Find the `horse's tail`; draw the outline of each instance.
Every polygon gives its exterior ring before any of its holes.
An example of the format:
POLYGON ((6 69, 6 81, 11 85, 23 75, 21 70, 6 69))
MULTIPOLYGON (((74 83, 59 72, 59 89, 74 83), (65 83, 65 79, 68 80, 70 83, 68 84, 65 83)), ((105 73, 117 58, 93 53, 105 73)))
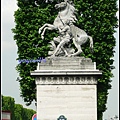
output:
POLYGON ((88 37, 90 41, 90 49, 92 53, 93 51, 93 40, 91 36, 88 36, 88 37))

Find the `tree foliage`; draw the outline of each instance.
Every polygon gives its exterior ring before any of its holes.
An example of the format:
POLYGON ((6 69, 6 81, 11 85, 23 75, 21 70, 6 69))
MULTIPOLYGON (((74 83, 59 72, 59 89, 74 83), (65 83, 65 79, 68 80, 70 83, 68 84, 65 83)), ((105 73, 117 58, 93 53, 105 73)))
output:
POLYGON ((14 98, 10 97, 2 96, 2 110, 7 111, 5 110, 11 111, 11 119, 14 120, 15 120, 14 112, 15 104, 14 98))
MULTIPOLYGON (((114 68, 113 64, 114 49, 116 43, 115 39, 113 35, 115 32, 115 28, 117 28, 117 20, 116 13, 118 9, 116 4, 117 0, 73 0, 76 9, 78 10, 77 13, 78 22, 76 24, 78 27, 86 31, 89 35, 93 37, 94 45, 94 53, 90 54, 89 43, 84 44, 82 48, 84 52, 83 56, 91 58, 97 65, 97 69, 102 70, 103 72, 102 79, 101 77, 98 81, 98 90, 97 95, 98 95, 97 99, 98 103, 98 120, 102 120, 102 113, 107 109, 106 106, 108 91, 111 87, 110 83, 113 76, 112 72, 111 72, 114 68)), ((34 0, 17 0, 18 2, 18 7, 19 7, 17 11, 15 11, 15 19, 16 25, 14 29, 12 29, 13 33, 15 34, 14 36, 14 40, 15 40, 18 47, 18 56, 17 60, 24 59, 38 59, 38 57, 46 57, 49 49, 49 45, 48 42, 58 33, 55 31, 47 31, 45 35, 46 36, 44 40, 43 41, 38 33, 38 29, 43 25, 47 23, 53 24, 53 22, 58 12, 58 11, 55 10, 54 5, 55 5, 57 0, 50 4, 44 2, 39 0, 38 2, 41 6, 37 6, 34 4, 34 0)), ((36 100, 36 92, 35 87, 36 87, 34 78, 30 75, 30 71, 32 71, 36 69, 37 63, 22 63, 17 65, 17 70, 21 79, 19 80, 21 92, 21 97, 23 98, 27 105, 31 104, 33 100, 36 100)))
POLYGON ((31 120, 33 115, 36 113, 35 111, 31 109, 23 108, 23 106, 19 104, 15 104, 15 102, 14 98, 7 96, 2 96, 2 110, 5 111, 10 111, 11 113, 11 120, 31 120))

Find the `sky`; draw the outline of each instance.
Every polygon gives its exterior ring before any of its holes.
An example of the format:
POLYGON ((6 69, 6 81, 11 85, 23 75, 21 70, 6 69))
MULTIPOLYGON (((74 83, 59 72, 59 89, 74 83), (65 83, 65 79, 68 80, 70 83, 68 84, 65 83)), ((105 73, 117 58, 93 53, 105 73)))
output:
MULTIPOLYGON (((36 110, 36 108, 34 104, 34 101, 31 106, 26 106, 24 102, 20 96, 20 89, 19 82, 16 81, 16 78, 20 76, 19 75, 16 70, 15 67, 17 66, 18 62, 17 60, 16 62, 17 54, 17 46, 13 38, 14 34, 12 33, 11 29, 15 27, 14 17, 14 13, 17 9, 17 4, 16 0, 2 0, 1 3, 1 34, 2 46, 1 54, 2 52, 1 61, 2 62, 1 64, 2 66, 1 71, 2 69, 1 74, 2 79, 1 82, 1 94, 5 96, 10 96, 14 98, 16 103, 20 104, 27 108, 36 110)), ((119 116, 118 108, 119 104, 118 102, 119 96, 118 92, 119 84, 119 73, 118 69, 119 63, 119 29, 115 29, 117 30, 117 33, 114 34, 116 38, 116 44, 114 58, 115 61, 114 62, 115 69, 112 71, 114 76, 112 79, 111 86, 112 84, 112 89, 109 90, 109 93, 107 103, 107 109, 104 113, 103 116, 104 120, 105 118, 107 119, 115 115, 117 115, 119 116)), ((117 15, 119 19, 119 15, 117 11, 117 15)))

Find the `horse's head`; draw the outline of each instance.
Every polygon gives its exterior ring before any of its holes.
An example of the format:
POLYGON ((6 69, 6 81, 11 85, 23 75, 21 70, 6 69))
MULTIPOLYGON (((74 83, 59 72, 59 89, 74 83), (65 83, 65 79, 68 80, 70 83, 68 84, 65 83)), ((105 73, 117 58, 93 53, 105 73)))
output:
POLYGON ((76 10, 74 6, 74 4, 71 4, 73 3, 68 0, 64 0, 64 2, 59 3, 55 5, 55 8, 60 10, 59 11, 58 15, 55 20, 54 23, 55 26, 58 26, 58 24, 62 24, 63 25, 66 21, 70 20, 72 24, 73 22, 74 24, 77 20, 77 19, 75 15, 76 10))
POLYGON ((66 8, 67 4, 67 2, 62 2, 60 3, 55 5, 55 8, 58 9, 60 8, 62 10, 66 8))

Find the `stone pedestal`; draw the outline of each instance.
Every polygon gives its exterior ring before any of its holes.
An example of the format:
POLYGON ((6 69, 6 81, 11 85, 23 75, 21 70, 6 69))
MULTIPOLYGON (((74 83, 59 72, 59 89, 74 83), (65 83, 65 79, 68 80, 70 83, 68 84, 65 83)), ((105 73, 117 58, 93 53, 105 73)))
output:
POLYGON ((97 80, 102 74, 102 72, 96 69, 96 65, 90 58, 78 57, 66 58, 68 57, 58 57, 54 58, 46 58, 46 62, 39 63, 36 70, 32 72, 31 71, 31 75, 35 76, 36 83, 37 87, 37 120, 56 120, 60 117, 58 116, 64 115, 67 120, 97 120, 97 80))

